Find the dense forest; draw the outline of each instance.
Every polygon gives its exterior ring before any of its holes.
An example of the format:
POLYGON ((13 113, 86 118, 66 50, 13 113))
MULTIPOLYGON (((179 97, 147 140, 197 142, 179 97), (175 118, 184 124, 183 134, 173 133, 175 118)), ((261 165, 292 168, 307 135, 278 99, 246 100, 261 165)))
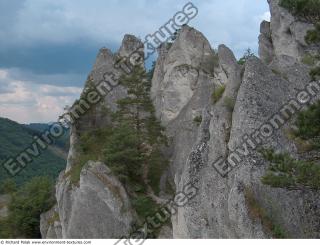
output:
MULTIPOLYGON (((20 173, 13 178, 18 186, 36 176, 49 176, 53 179, 57 177, 60 171, 64 169, 66 162, 65 158, 68 148, 68 131, 66 134, 48 149, 32 162, 20 173)), ((0 151, 0 158, 1 164, 9 158, 14 158, 24 149, 28 147, 33 140, 33 136, 42 134, 40 130, 45 130, 45 124, 37 124, 29 126, 19 124, 8 119, 0 118, 0 142, 1 146, 0 151)), ((0 168, 0 182, 4 181, 11 176, 9 176, 4 168, 0 168)))
MULTIPOLYGON (((39 223, 40 221, 40 214, 51 208, 54 203, 54 182, 60 172, 65 168, 66 162, 66 155, 68 150, 69 140, 69 133, 67 130, 63 136, 57 140, 37 158, 28 165, 20 173, 13 177, 9 176, 3 166, 0 170, 0 195, 3 199, 0 199, 0 210, 6 209, 4 217, 0 218, 0 238, 35 238, 40 237, 39 223)), ((2 163, 9 158, 13 158, 23 150, 29 146, 33 140, 33 136, 38 136, 47 129, 49 128, 49 124, 36 124, 22 125, 8 119, 0 118, 0 159, 2 163)))

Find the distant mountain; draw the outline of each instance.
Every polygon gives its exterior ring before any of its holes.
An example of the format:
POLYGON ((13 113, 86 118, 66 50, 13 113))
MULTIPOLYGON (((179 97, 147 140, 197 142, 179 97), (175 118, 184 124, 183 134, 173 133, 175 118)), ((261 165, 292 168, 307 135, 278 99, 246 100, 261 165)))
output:
MULTIPOLYGON (((55 145, 63 150, 67 153, 67 151, 69 147, 69 130, 67 130, 63 136, 56 140, 55 145)), ((52 123, 47 124, 41 123, 33 123, 29 124, 22 125, 28 128, 35 131, 34 134, 37 134, 37 132, 43 132, 49 128, 52 123)))
MULTIPOLYGON (((69 134, 67 131, 64 136, 59 139, 39 156, 26 166, 26 168, 13 178, 19 186, 35 176, 48 176, 52 178, 56 178, 60 172, 65 168, 68 148, 69 134)), ((3 163, 9 158, 15 158, 17 154, 18 154, 26 148, 29 147, 33 140, 33 135, 39 135, 51 125, 47 124, 35 124, 23 125, 5 118, 0 118, 0 162, 3 163)), ((10 177, 2 166, 1 163, 0 172, 0 183, 4 180, 10 177)))

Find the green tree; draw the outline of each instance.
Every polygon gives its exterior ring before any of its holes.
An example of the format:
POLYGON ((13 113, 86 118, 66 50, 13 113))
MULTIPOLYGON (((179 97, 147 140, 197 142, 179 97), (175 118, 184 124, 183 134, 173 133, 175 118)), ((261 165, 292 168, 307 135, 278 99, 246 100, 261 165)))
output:
POLYGON ((248 48, 245 52, 242 58, 239 59, 238 64, 243 65, 245 64, 248 59, 255 56, 253 52, 252 52, 250 48, 248 48))
POLYGON ((320 148, 320 101, 318 101, 318 102, 310 106, 305 110, 299 113, 296 122, 297 129, 294 134, 304 140, 308 140, 312 141, 315 146, 320 148))
POLYGON ((308 44, 320 44, 320 22, 315 25, 315 29, 314 30, 310 30, 308 31, 306 36, 305 39, 308 44))
POLYGON ((40 214, 49 210, 54 204, 53 182, 46 177, 35 177, 29 182, 24 185, 16 192, 12 194, 12 199, 9 205, 9 215, 6 220, 1 222, 0 226, 6 229, 0 234, 6 238, 41 238, 40 229, 40 214))
POLYGON ((137 139, 140 144, 145 143, 152 144, 165 142, 165 137, 163 133, 163 127, 161 127, 160 122, 156 119, 155 114, 155 110, 150 97, 151 82, 147 79, 147 75, 143 68, 139 66, 135 66, 129 76, 123 76, 120 80, 120 84, 127 88, 128 96, 122 99, 117 102, 118 106, 118 111, 114 115, 114 121, 115 125, 123 125, 133 128, 136 134, 137 139))
POLYGON ((108 138, 107 142, 106 140, 104 151, 106 162, 110 167, 116 174, 122 182, 136 182, 141 180, 142 170, 143 157, 141 149, 140 150, 141 143, 139 142, 137 132, 133 128, 128 125, 123 123, 114 128, 112 134, 108 138))
POLYGON ((159 164, 166 165, 165 159, 161 153, 161 148, 166 142, 166 138, 163 132, 164 128, 160 124, 155 115, 155 110, 150 97, 151 82, 147 79, 147 75, 143 68, 139 66, 135 66, 130 75, 121 77, 120 84, 127 88, 128 96, 118 101, 118 111, 113 114, 113 129, 105 145, 104 154, 108 165, 123 179, 142 184, 141 179, 145 181, 144 171, 148 170, 147 172, 154 167, 158 167, 159 164))
POLYGON ((16 183, 12 178, 9 178, 2 182, 2 183, 0 187, 0 193, 5 194, 10 194, 15 192, 17 188, 16 183))
POLYGON ((320 165, 316 163, 312 162, 308 162, 296 160, 292 158, 287 154, 277 154, 272 150, 264 150, 262 153, 265 159, 269 161, 270 165, 266 174, 262 178, 262 182, 267 185, 277 188, 283 188, 297 190, 311 189, 316 190, 320 190, 320 165))

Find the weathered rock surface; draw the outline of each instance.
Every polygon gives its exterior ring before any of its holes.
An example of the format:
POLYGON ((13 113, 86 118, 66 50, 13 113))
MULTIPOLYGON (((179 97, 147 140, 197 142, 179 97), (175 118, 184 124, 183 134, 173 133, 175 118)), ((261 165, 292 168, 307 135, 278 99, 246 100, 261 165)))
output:
MULTIPOLYGON (((107 93, 97 105, 85 114, 81 116, 71 128, 70 143, 70 148, 68 157, 66 170, 60 176, 56 185, 56 192, 57 206, 41 216, 41 233, 43 238, 118 238, 129 233, 131 228, 131 224, 134 220, 135 212, 131 209, 128 196, 121 184, 110 172, 106 166, 100 163, 90 162, 87 166, 82 169, 79 186, 72 184, 68 175, 73 166, 78 164, 78 148, 79 137, 88 130, 108 126, 110 122, 106 110, 116 110, 116 101, 127 95, 126 89, 120 85, 115 87, 107 93), (51 219, 53 214, 60 219, 52 223, 51 219)), ((114 54, 109 50, 105 48, 101 49, 98 55, 92 71, 89 75, 86 86, 90 81, 95 87, 102 82, 107 82, 112 85, 116 83, 120 76, 126 73, 129 66, 124 63, 128 62, 126 58, 134 51, 143 57, 143 45, 141 41, 132 35, 125 35, 121 46, 118 52, 114 54), (122 63, 118 61, 122 59, 122 63)))
POLYGON ((271 22, 269 23, 265 21, 261 23, 261 34, 259 38, 259 54, 262 60, 267 63, 271 62, 273 56, 278 57, 283 55, 292 57, 299 61, 303 58, 307 51, 313 52, 308 46, 305 41, 305 36, 308 30, 315 28, 312 24, 304 22, 299 20, 293 16, 285 9, 279 6, 280 0, 267 0, 270 6, 271 18, 271 22))
POLYGON ((128 196, 122 185, 106 166, 105 164, 96 162, 89 162, 83 169, 81 173, 79 187, 74 187, 70 188, 70 184, 69 179, 62 175, 57 186, 57 199, 59 210, 59 214, 62 227, 62 238, 118 238, 129 233, 132 223, 134 219, 128 196))
POLYGON ((57 205, 55 205, 52 209, 45 213, 41 214, 40 219, 40 229, 41 235, 43 238, 50 239, 61 239, 62 237, 62 229, 60 219, 59 217, 57 205))
MULTIPOLYGON (((272 23, 265 22, 261 23, 260 52, 265 65, 257 58, 253 58, 247 62, 243 72, 230 50, 222 45, 218 49, 219 64, 211 66, 214 70, 214 76, 196 80, 196 84, 204 84, 208 86, 197 86, 192 94, 185 86, 194 83, 195 79, 187 74, 178 80, 184 81, 173 85, 169 75, 176 64, 188 64, 188 52, 206 39, 191 39, 182 42, 178 39, 188 37, 189 27, 184 28, 171 48, 165 52, 161 49, 153 80, 154 102, 159 117, 167 127, 167 131, 172 139, 171 154, 172 169, 177 191, 181 191, 184 185, 190 182, 194 183, 199 190, 198 195, 183 207, 179 208, 178 214, 172 217, 174 238, 267 238, 273 235, 258 221, 251 218, 245 198, 245 191, 250 190, 263 208, 267 210, 274 222, 283 228, 289 237, 319 237, 319 228, 320 217, 314 207, 319 207, 319 193, 310 191, 292 191, 267 187, 261 183, 261 178, 264 174, 269 163, 263 159, 257 149, 251 150, 249 144, 242 146, 244 137, 256 131, 293 98, 310 82, 309 68, 299 62, 307 50, 303 35, 310 25, 305 25, 295 20, 288 12, 275 5, 278 1, 271 1, 272 23), (240 150, 241 164, 225 178, 219 175, 212 165, 217 160, 226 158, 235 150, 240 150), (209 96, 219 84, 224 84, 226 87, 221 99, 213 105, 209 96), (191 113, 196 107, 202 118, 202 123, 198 128, 191 122, 195 115, 191 113), (287 27, 292 29, 293 36, 283 35, 287 27), (173 100, 165 99, 170 94, 175 96, 173 100), (183 49, 179 45, 186 51, 182 55, 176 53, 183 49), (182 96, 184 100, 176 100, 182 96), (196 44, 191 43, 196 40, 196 44)), ((271 136, 259 145, 276 149, 280 152, 290 152, 294 156, 298 156, 296 145, 288 139, 283 128, 274 132, 271 136)), ((195 56, 190 52, 193 61, 204 60, 201 56, 195 56)), ((210 66, 210 62, 201 62, 202 65, 210 66)))
MULTIPOLYGON (((172 45, 161 45, 152 81, 151 93, 158 117, 165 126, 170 145, 167 151, 170 162, 170 172, 166 176, 172 176, 177 192, 182 191, 187 183, 192 183, 198 190, 197 195, 171 217, 172 229, 166 225, 161 231, 159 237, 188 238, 270 238, 274 235, 260 220, 253 218, 246 199, 246 193, 250 192, 276 225, 282 228, 286 236, 293 238, 320 238, 320 192, 304 190, 304 191, 273 188, 262 184, 261 179, 269 164, 258 151, 259 147, 273 148, 280 152, 289 152, 293 156, 304 160, 295 142, 290 139, 285 131, 290 124, 290 120, 286 121, 285 114, 280 114, 285 123, 277 128, 271 128, 272 132, 268 137, 265 131, 261 131, 261 126, 266 125, 272 117, 282 112, 282 108, 296 97, 298 92, 304 89, 310 81, 309 67, 301 63, 301 59, 312 49, 304 41, 305 32, 313 26, 296 19, 286 10, 278 6, 279 0, 269 0, 272 22, 262 21, 259 52, 261 60, 255 57, 248 60, 244 66, 239 65, 231 50, 224 45, 220 45, 217 52, 213 51, 207 39, 198 31, 188 26, 183 27, 172 45), (227 165, 232 171, 226 176, 221 176, 216 169, 214 163, 218 160, 225 164, 228 159, 234 161, 234 165, 227 165), (213 92, 223 86, 226 90, 214 104, 211 97, 213 92)), ((62 173, 57 184, 57 206, 47 213, 41 216, 41 230, 43 237, 62 238, 116 238, 128 234, 136 218, 126 191, 104 164, 91 162, 82 169, 79 186, 71 185, 68 175, 62 173)), ((126 90, 120 86, 106 96, 94 113, 86 115, 72 128, 71 147, 69 154, 67 172, 77 162, 77 138, 88 129, 108 125, 108 118, 104 118, 102 111, 105 106, 116 111, 116 101, 126 95, 126 90)), ((114 67, 120 55, 127 56, 136 50, 142 55, 141 42, 131 35, 126 35, 119 51, 115 54, 105 48, 101 50, 89 78, 95 85, 112 73, 119 77, 124 72, 114 67)))
POLYGON ((44 238, 92 239, 103 238, 118 238, 129 233, 132 225, 135 219, 133 211, 126 192, 122 185, 116 177, 112 175, 110 170, 102 163, 91 161, 82 169, 80 179, 79 186, 72 186, 70 183, 70 178, 62 173, 59 179, 56 192, 57 202, 57 206, 41 216, 41 233, 44 238))
MULTIPOLYGON (((214 54, 209 43, 203 35, 195 29, 186 26, 182 28, 176 40, 170 49, 165 45, 160 47, 159 56, 156 66, 152 83, 152 97, 158 110, 157 113, 163 124, 176 119, 179 113, 187 104, 196 93, 199 86, 209 86, 200 81, 213 79, 213 72, 214 54)), ((199 113, 194 105, 193 114, 199 113)), ((199 98, 202 95, 198 95, 198 98, 203 100, 206 98, 199 98)))

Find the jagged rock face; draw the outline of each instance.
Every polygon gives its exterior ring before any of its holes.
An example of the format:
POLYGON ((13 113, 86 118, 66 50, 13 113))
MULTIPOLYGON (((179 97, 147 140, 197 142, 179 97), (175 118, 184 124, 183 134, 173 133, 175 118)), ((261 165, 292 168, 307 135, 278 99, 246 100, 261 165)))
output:
MULTIPOLYGON (((247 208, 244 199, 243 194, 240 190, 243 185, 253 190, 255 196, 266 210, 268 210, 276 222, 281 225, 290 237, 315 237, 319 236, 318 232, 314 229, 313 222, 319 222, 319 217, 315 216, 309 216, 309 207, 305 205, 306 201, 317 205, 317 194, 311 192, 289 191, 282 189, 271 188, 266 186, 261 183, 261 178, 265 173, 268 163, 261 156, 256 148, 249 156, 244 158, 239 168, 235 169, 233 174, 228 177, 232 179, 228 200, 229 215, 236 226, 236 234, 240 237, 259 237, 259 233, 257 233, 257 224, 248 220, 247 208), (305 230, 309 230, 309 234, 304 234, 305 230), (313 220, 307 221, 306 217, 313 220)), ((237 101, 233 113, 232 129, 228 146, 231 151, 242 144, 245 135, 250 135, 257 130, 264 124, 274 115, 280 113, 281 107, 288 103, 291 99, 296 97, 297 91, 303 90, 310 80, 307 69, 303 66, 296 63, 291 64, 285 74, 295 71, 292 77, 286 76, 284 78, 276 74, 257 59, 253 59, 247 62, 243 80, 238 94, 237 101)), ((297 150, 294 144, 286 137, 285 128, 274 130, 272 136, 261 144, 266 147, 275 149, 279 152, 289 152, 295 156, 297 150)))
POLYGON ((62 227, 62 238, 117 238, 129 233, 133 220, 134 222, 133 214, 126 191, 116 177, 112 175, 110 170, 102 163, 90 162, 83 169, 81 173, 79 187, 70 188, 70 184, 68 178, 64 179, 64 176, 60 176, 60 180, 57 186, 57 198, 59 209, 59 214, 62 227))
MULTIPOLYGON (((113 54, 109 49, 105 48, 100 49, 91 73, 89 74, 86 85, 89 81, 93 82, 94 87, 102 83, 100 82, 107 82, 113 85, 120 77, 128 72, 129 63, 131 59, 127 58, 133 53, 136 53, 143 57, 143 44, 137 37, 130 35, 125 35, 122 42, 121 46, 117 52, 113 54)), ((117 109, 117 102, 118 100, 127 96, 127 91, 123 86, 119 85, 108 92, 98 104, 88 112, 80 117, 76 123, 72 125, 70 137, 70 147, 67 164, 66 171, 69 171, 73 164, 77 156, 77 152, 76 148, 78 141, 78 139, 82 133, 92 129, 96 129, 102 127, 106 127, 110 122, 110 118, 108 115, 107 110, 114 111, 117 109)), ((103 89, 105 92, 105 87, 103 89)))
MULTIPOLYGON (((172 79, 166 74, 174 70, 175 64, 185 64, 189 57, 185 57, 187 52, 181 51, 179 37, 189 32, 189 28, 182 29, 180 35, 169 51, 160 50, 153 82, 154 102, 158 115, 167 128, 167 132, 171 139, 171 169, 177 192, 182 190, 184 185, 191 182, 198 188, 198 195, 183 207, 179 208, 178 213, 172 217, 173 231, 174 238, 268 238, 272 236, 260 222, 252 218, 245 197, 246 190, 250 189, 262 207, 272 215, 272 219, 283 228, 289 237, 319 237, 320 216, 314 207, 319 207, 319 193, 308 191, 293 191, 265 186, 261 182, 261 178, 265 173, 269 163, 265 161, 257 150, 242 147, 244 136, 255 132, 287 103, 310 82, 309 68, 298 62, 303 53, 282 50, 278 52, 285 41, 278 39, 269 24, 265 21, 261 26, 263 33, 273 45, 280 45, 270 50, 266 48, 263 56, 265 63, 257 58, 253 58, 247 62, 244 68, 238 65, 234 56, 228 48, 223 45, 218 48, 219 63, 214 69, 214 76, 199 76, 193 93, 187 92, 185 84, 194 84, 194 78, 187 73, 183 78, 172 79), (211 166, 217 159, 229 157, 227 156, 241 146, 242 157, 241 164, 224 178, 211 166), (217 88, 217 84, 224 84, 226 87, 221 99, 214 105, 210 99, 210 94, 217 88), (203 121, 199 127, 194 125, 191 118, 200 113, 203 121), (166 101, 166 94, 178 96, 184 94, 184 100, 166 101), (233 109, 225 102, 235 101, 233 109)), ((283 129, 277 130, 265 141, 261 142, 260 146, 276 149, 280 152, 289 152, 294 156, 299 157, 296 144, 289 140, 285 132, 286 124, 283 129)), ((202 39, 195 43, 189 42, 183 46, 185 50, 192 50, 202 39)), ((200 51, 194 60, 204 60, 199 55, 205 53, 200 51)), ((202 65, 210 66, 210 62, 201 62, 202 65)))
MULTIPOLYGON (((298 21, 285 10, 278 6, 279 0, 270 0, 271 23, 264 21, 261 25, 260 45, 259 52, 262 60, 254 57, 247 61, 245 66, 240 66, 231 50, 224 45, 219 46, 217 53, 213 51, 205 37, 198 31, 187 26, 183 27, 172 46, 164 45, 160 46, 151 89, 152 97, 158 117, 165 126, 170 145, 167 152, 170 159, 170 174, 175 182, 176 192, 183 190, 184 185, 191 182, 198 190, 197 195, 172 216, 173 238, 268 238, 272 236, 259 220, 252 217, 245 195, 247 189, 251 190, 255 198, 277 224, 283 228, 290 238, 320 238, 320 197, 319 192, 305 191, 296 191, 270 187, 262 184, 261 179, 269 164, 261 155, 258 150, 247 142, 243 145, 245 137, 256 131, 293 98, 310 82, 309 67, 300 63, 301 58, 310 51, 304 42, 304 35, 311 26, 298 21), (219 159, 225 159, 236 150, 241 159, 240 163, 226 177, 222 177, 212 165, 219 159), (224 85, 226 90, 214 104, 210 95, 224 85), (201 115, 201 123, 194 120, 201 115)), ((91 162, 82 170, 79 186, 71 185, 69 177, 62 172, 56 187, 57 206, 47 213, 41 216, 41 230, 43 237, 54 238, 116 238, 128 234, 136 216, 130 205, 129 198, 121 184, 104 164, 91 162), (56 217, 55 211, 60 219, 52 221, 52 216, 56 217)), ((71 166, 77 155, 77 141, 80 134, 89 128, 108 125, 108 120, 103 118, 98 107, 94 114, 85 117, 72 130, 67 171, 71 166)), ((256 145, 275 149, 280 152, 290 152, 295 158, 304 159, 300 154, 297 145, 289 139, 286 133, 287 124, 256 145)), ((121 74, 114 66, 118 56, 103 48, 99 54, 93 71, 89 76, 96 84, 103 79, 106 72, 111 71, 120 76, 121 74)), ((136 38, 127 34, 118 54, 127 55, 139 48, 141 44, 136 38)), ((126 95, 125 88, 119 87, 103 100, 103 104, 112 110, 116 109, 115 101, 126 95)), ((168 225, 161 230, 159 237, 170 237, 172 232, 168 225)))
POLYGON ((187 104, 194 95, 198 87, 202 85, 201 80, 205 77, 213 77, 213 65, 208 65, 209 63, 213 64, 214 60, 214 54, 209 43, 203 35, 195 29, 185 26, 180 32, 176 40, 170 48, 166 45, 161 45, 159 53, 159 58, 155 68, 154 76, 152 82, 152 97, 158 110, 157 109, 158 116, 164 124, 177 118, 179 113, 187 104))
POLYGON ((259 37, 259 55, 262 60, 266 63, 268 64, 273 60, 274 52, 273 44, 271 35, 270 22, 266 21, 263 21, 260 26, 260 33, 261 33, 259 37))
POLYGON ((62 230, 61 223, 59 219, 59 215, 57 205, 55 205, 52 209, 45 213, 41 214, 40 219, 40 229, 41 235, 43 238, 50 239, 61 239, 62 237, 62 230))
MULTIPOLYGON (((135 212, 131 209, 128 196, 125 190, 116 177, 111 174, 109 169, 101 163, 97 163, 91 162, 82 170, 79 185, 75 185, 71 183, 68 173, 75 164, 77 164, 79 137, 85 132, 89 130, 110 125, 110 119, 105 116, 105 107, 112 111, 117 109, 116 101, 127 96, 127 92, 125 88, 120 85, 109 92, 93 109, 84 115, 71 127, 70 146, 66 169, 60 176, 56 185, 56 192, 57 206, 41 216, 41 233, 43 238, 118 238, 129 233, 132 223, 135 219, 135 212), (52 215, 59 218, 52 223, 52 215)), ((118 52, 114 54, 109 50, 105 48, 101 49, 98 55, 92 71, 87 79, 96 85, 103 81, 111 82, 110 77, 114 81, 126 72, 127 65, 120 69, 118 63, 120 58, 124 59, 135 51, 143 57, 143 43, 138 39, 131 35, 126 35, 118 52)))
MULTIPOLYGON (((190 181, 196 185, 199 190, 199 194, 184 207, 179 209, 178 214, 173 219, 174 238, 218 238, 237 237, 231 226, 231 221, 228 215, 228 210, 226 204, 228 192, 228 180, 222 178, 212 167, 210 163, 214 157, 218 157, 228 154, 227 144, 230 136, 232 114, 225 104, 226 99, 232 100, 236 100, 237 92, 241 82, 241 69, 231 51, 223 45, 218 48, 219 66, 214 70, 218 71, 215 74, 220 82, 226 86, 225 92, 221 99, 213 106, 209 98, 205 103, 205 108, 202 114, 203 121, 199 129, 195 129, 195 136, 194 140, 188 143, 192 145, 192 150, 187 153, 187 158, 183 166, 181 175, 176 182, 178 192, 184 185, 190 181)), ((214 92, 214 88, 209 92, 214 92)), ((177 142, 179 145, 183 142, 177 142)))
POLYGON ((135 214, 131 207, 127 193, 118 179, 112 175, 110 170, 105 164, 91 161, 82 169, 81 173, 79 186, 71 186, 69 178, 63 174, 60 175, 58 183, 56 196, 58 202, 57 207, 41 216, 41 233, 43 238, 93 239, 112 238, 119 238, 124 235, 128 235, 135 219, 135 214), (59 219, 52 221, 54 215, 57 215, 59 219))
MULTIPOLYGON (((123 39, 122 44, 118 52, 119 56, 122 57, 127 57, 132 56, 133 58, 134 59, 135 57, 136 56, 132 55, 137 53, 139 56, 143 57, 144 53, 144 46, 142 42, 138 39, 135 36, 126 34, 123 39)), ((134 63, 134 61, 136 60, 131 60, 132 63, 134 63)))
POLYGON ((315 28, 312 24, 306 23, 298 20, 293 16, 285 9, 279 6, 280 0, 267 0, 270 6, 271 18, 271 23, 264 21, 261 25, 261 34, 259 38, 259 54, 262 60, 267 63, 271 62, 273 56, 279 57, 283 55, 292 57, 300 61, 306 53, 307 50, 309 49, 306 43, 304 38, 308 30, 315 28))

